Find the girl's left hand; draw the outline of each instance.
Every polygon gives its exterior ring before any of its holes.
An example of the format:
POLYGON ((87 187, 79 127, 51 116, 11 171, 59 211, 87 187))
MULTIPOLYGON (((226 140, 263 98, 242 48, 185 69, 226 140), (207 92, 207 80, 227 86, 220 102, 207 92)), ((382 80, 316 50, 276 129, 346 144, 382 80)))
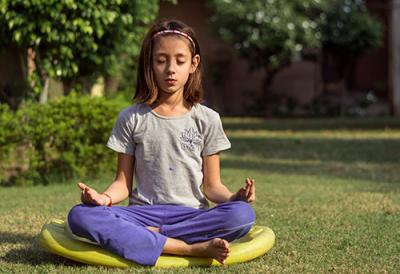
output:
POLYGON ((241 188, 232 196, 231 200, 234 201, 244 201, 250 203, 254 202, 256 197, 255 196, 255 181, 254 179, 246 178, 245 182, 245 186, 241 188))

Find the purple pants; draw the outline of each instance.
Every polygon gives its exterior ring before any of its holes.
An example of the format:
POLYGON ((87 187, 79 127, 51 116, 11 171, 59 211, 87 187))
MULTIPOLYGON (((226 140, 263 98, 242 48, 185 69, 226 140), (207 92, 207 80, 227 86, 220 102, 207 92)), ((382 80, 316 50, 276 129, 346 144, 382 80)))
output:
POLYGON ((161 254, 165 243, 168 237, 182 240, 189 244, 206 241, 217 237, 232 241, 245 235, 251 228, 255 220, 255 214, 251 206, 247 203, 239 201, 233 201, 220 204, 213 208, 207 209, 197 209, 183 206, 171 205, 115 206, 111 207, 99 206, 91 206, 80 204, 73 207, 70 211, 68 217, 68 223, 72 232, 78 236, 86 238, 97 243, 103 248, 142 265, 154 265, 161 254), (145 228, 147 226, 160 227, 160 233, 153 232, 145 228))

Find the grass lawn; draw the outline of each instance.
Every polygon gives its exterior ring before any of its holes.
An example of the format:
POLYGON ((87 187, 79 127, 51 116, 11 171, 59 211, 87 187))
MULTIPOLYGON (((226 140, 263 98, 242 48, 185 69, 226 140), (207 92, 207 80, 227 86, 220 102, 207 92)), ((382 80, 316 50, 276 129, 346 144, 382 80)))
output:
MULTIPOLYGON (((154 270, 148 268, 123 270, 82 265, 44 252, 38 247, 35 238, 44 222, 52 217, 65 218, 68 211, 79 200, 79 192, 73 179, 67 184, 21 188, 0 188, 0 272, 11 273, 109 273, 142 272, 171 273, 395 273, 400 271, 400 122, 393 119, 342 120, 272 120, 228 118, 224 120, 225 129, 232 143, 232 149, 222 154, 222 179, 233 190, 240 187, 244 178, 250 176, 257 179, 257 200, 254 205, 258 224, 270 226, 276 234, 276 243, 272 250, 264 256, 248 263, 226 267, 154 270)), ((105 174, 102 179, 86 181, 94 187, 102 191, 113 178, 113 174, 105 174)))

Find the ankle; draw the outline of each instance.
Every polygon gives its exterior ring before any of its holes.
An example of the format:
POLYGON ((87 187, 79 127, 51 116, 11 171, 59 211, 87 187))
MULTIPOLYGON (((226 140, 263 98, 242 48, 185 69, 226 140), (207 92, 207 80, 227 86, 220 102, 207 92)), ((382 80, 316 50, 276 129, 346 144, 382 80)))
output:
POLYGON ((146 228, 151 231, 158 233, 160 233, 160 228, 149 226, 146 227, 146 228))
POLYGON ((188 244, 188 249, 190 253, 190 254, 197 255, 204 255, 204 254, 206 250, 205 246, 205 242, 200 242, 198 243, 188 244))

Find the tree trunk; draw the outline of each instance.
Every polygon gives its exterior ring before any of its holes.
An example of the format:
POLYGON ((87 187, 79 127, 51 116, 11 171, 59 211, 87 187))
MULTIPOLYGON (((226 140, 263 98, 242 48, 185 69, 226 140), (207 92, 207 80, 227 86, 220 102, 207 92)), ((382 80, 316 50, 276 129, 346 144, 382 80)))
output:
POLYGON ((105 93, 107 96, 114 95, 117 93, 119 85, 120 79, 120 77, 118 76, 105 75, 105 93))
POLYGON ((18 55, 21 69, 22 77, 22 78, 26 80, 28 75, 27 70, 27 51, 23 52, 20 51, 22 50, 18 50, 18 55))
POLYGON ((269 101, 269 90, 274 78, 278 71, 279 70, 266 68, 266 75, 263 82, 263 103, 265 108, 264 111, 265 115, 268 117, 272 116, 272 110, 271 106, 268 101, 269 101))
POLYGON ((355 63, 356 57, 354 54, 348 53, 350 54, 343 54, 338 58, 340 63, 339 67, 341 71, 340 70, 341 80, 341 85, 340 116, 345 116, 346 105, 346 101, 348 93, 348 89, 354 87, 354 79, 353 71, 355 68, 355 63))
POLYGON ((64 96, 67 96, 71 91, 73 84, 71 80, 63 80, 63 90, 64 96))
POLYGON ((49 87, 50 79, 49 77, 46 77, 43 88, 40 94, 39 102, 40 104, 44 104, 47 103, 48 99, 48 91, 49 87))

